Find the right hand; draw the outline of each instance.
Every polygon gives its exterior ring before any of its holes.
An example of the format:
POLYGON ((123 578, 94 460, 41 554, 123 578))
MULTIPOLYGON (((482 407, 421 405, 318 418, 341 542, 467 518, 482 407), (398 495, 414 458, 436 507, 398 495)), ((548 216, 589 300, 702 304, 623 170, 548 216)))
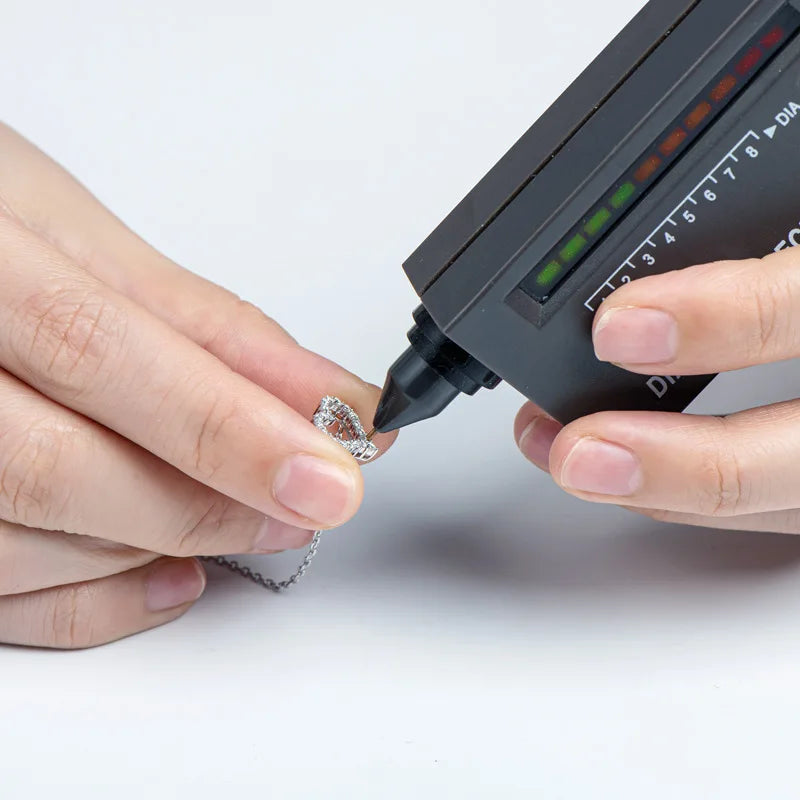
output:
MULTIPOLYGON (((514 427, 519 448, 532 462, 549 471, 561 489, 592 503, 615 504, 661 521, 712 528, 800 534, 800 491, 796 479, 800 442, 800 400, 791 400, 723 416, 709 416, 651 411, 610 411, 592 414, 563 427, 532 403, 524 405, 514 427)), ((600 307, 594 323, 593 338, 596 358, 642 376, 685 376, 713 374, 800 358, 800 247, 789 248, 785 246, 761 259, 714 262, 641 278, 617 289, 600 307)))
MULTIPOLYGON (((307 421, 324 394, 339 395, 365 418, 371 418, 380 392, 336 365, 304 349, 273 321, 226 291, 178 267, 139 239, 64 171, 10 129, 0 126, 0 642, 69 648, 96 645, 169 621, 182 614, 203 591, 206 576, 195 555, 272 552, 307 545, 313 529, 338 526, 354 515, 363 494, 358 463, 307 421)), ((379 437, 375 442, 384 451, 392 437, 379 437)))

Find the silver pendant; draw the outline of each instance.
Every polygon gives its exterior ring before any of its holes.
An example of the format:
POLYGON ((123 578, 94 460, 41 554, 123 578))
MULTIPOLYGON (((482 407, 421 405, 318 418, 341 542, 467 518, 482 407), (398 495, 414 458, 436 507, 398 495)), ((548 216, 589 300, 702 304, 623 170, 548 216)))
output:
POLYGON ((378 453, 378 448, 372 443, 371 438, 375 431, 368 435, 355 411, 336 397, 326 395, 321 401, 319 406, 313 417, 313 422, 316 427, 342 446, 360 462, 365 463, 373 459, 378 453))
MULTIPOLYGON (((378 448, 371 441, 375 431, 367 434, 356 412, 349 406, 334 396, 324 396, 312 419, 315 426, 347 450, 361 463, 366 463, 374 458, 378 453, 378 448)), ((273 592, 280 592, 296 584, 304 574, 318 550, 322 535, 322 531, 316 531, 306 554, 297 570, 287 579, 277 581, 223 556, 213 557, 202 557, 203 561, 214 563, 240 575, 273 592)))

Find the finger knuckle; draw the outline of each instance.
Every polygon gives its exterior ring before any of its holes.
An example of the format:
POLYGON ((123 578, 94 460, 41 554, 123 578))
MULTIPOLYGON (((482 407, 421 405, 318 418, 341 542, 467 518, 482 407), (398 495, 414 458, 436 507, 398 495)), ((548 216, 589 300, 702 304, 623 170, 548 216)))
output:
POLYGON ((778 289, 768 284, 761 290, 754 293, 755 318, 753 348, 753 357, 757 359, 763 358, 773 346, 779 311, 782 304, 777 295, 778 289))
POLYGON ((784 343, 784 339, 788 332, 786 323, 787 311, 796 305, 794 283, 783 271, 776 269, 766 260, 753 259, 744 262, 740 265, 745 277, 737 283, 738 290, 737 305, 742 311, 748 333, 744 345, 749 361, 758 362, 772 357, 778 347, 784 343))
POLYGON ((85 567, 97 573, 110 574, 117 574, 149 563, 158 558, 158 554, 118 542, 106 540, 82 534, 65 534, 65 536, 80 541, 80 556, 85 567))
POLYGON ((729 423, 724 419, 718 419, 718 434, 708 446, 701 448, 700 484, 701 490, 699 513, 711 517, 722 517, 735 516, 745 511, 749 501, 749 485, 740 459, 734 447, 730 444, 731 438, 728 431, 729 423))
POLYGON ((80 649, 90 647, 97 643, 95 620, 95 608, 96 588, 88 582, 58 588, 51 593, 51 603, 50 612, 46 617, 46 628, 43 639, 51 646, 60 649, 80 649))
POLYGON ((64 459, 65 442, 77 433, 61 426, 42 422, 28 425, 16 431, 8 432, 0 438, 3 455, 0 455, 0 517, 25 525, 39 527, 62 527, 56 522, 62 518, 69 495, 69 482, 58 479, 64 459))
POLYGON ((240 505, 230 498, 220 494, 214 494, 210 499, 206 497, 205 502, 198 502, 188 509, 182 524, 165 545, 164 554, 179 557, 210 554, 209 551, 215 549, 210 543, 221 540, 225 530, 231 522, 232 511, 240 505))
POLYGON ((186 504, 179 518, 165 528, 156 543, 158 552, 175 557, 188 557, 202 555, 216 555, 228 552, 245 552, 250 549, 256 536, 263 526, 265 519, 263 514, 221 493, 204 488, 190 502, 186 504))
POLYGON ((215 339, 219 340, 228 332, 234 331, 238 323, 250 321, 263 321, 268 319, 262 310, 251 302, 231 294, 228 302, 219 307, 220 311, 215 317, 211 317, 208 331, 211 342, 215 339))
POLYGON ((205 349, 221 358, 235 370, 240 369, 243 355, 246 351, 247 338, 242 336, 242 330, 255 325, 265 326, 290 341, 295 341, 280 325, 269 317, 257 306, 231 293, 227 293, 226 302, 216 301, 213 308, 204 314, 197 333, 197 339, 205 349))
POLYGON ((228 430, 236 425, 239 415, 235 401, 225 401, 217 395, 202 403, 205 407, 198 416, 199 421, 191 443, 191 455, 192 465, 198 477, 205 481, 210 481, 224 464, 226 452, 221 444, 228 430))
POLYGON ((39 380, 46 385, 70 396, 81 395, 89 386, 103 383, 98 380, 113 361, 114 351, 119 348, 124 339, 127 326, 126 315, 122 308, 113 304, 99 292, 85 287, 58 286, 35 293, 22 304, 18 338, 20 354, 39 380))

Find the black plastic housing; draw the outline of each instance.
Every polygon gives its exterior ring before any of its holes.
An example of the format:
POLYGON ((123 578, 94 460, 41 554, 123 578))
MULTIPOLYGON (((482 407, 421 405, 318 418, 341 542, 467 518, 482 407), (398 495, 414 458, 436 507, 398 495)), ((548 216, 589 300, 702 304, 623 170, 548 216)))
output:
MULTIPOLYGON (((477 362, 480 368, 505 380, 563 422, 603 409, 683 410, 714 377, 637 376, 596 360, 590 341, 594 310, 584 302, 590 291, 660 215, 710 163, 752 125, 759 131, 772 120, 763 107, 747 116, 785 70, 798 68, 797 40, 786 47, 683 158, 604 240, 546 304, 542 306, 518 289, 530 271, 530 253, 543 258, 702 89, 782 8, 800 10, 800 0, 652 0, 402 265, 440 334, 477 362)), ((634 277, 724 258, 766 254, 776 233, 800 218, 794 213, 800 181, 800 154, 781 175, 747 173, 754 192, 764 192, 765 200, 752 209, 752 194, 726 198, 728 217, 745 212, 757 215, 748 235, 724 244, 720 236, 722 222, 709 215, 683 244, 653 266, 642 264, 634 277), (765 194, 774 177, 775 194, 765 194)), ((778 169, 764 158, 765 169, 778 169)))

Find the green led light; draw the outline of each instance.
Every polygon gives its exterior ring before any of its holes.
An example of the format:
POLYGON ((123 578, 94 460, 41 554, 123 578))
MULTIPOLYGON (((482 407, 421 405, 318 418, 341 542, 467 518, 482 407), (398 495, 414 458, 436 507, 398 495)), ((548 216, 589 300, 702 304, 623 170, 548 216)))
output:
POLYGON ((539 274, 535 280, 539 286, 546 287, 550 285, 558 278, 562 271, 562 265, 556 261, 552 261, 539 274))
POLYGON ((612 213, 605 208, 603 208, 589 219, 584 228, 585 232, 590 236, 593 236, 599 233, 612 217, 612 213))
POLYGON ((629 182, 622 185, 611 198, 611 204, 613 208, 618 209, 625 205, 629 201, 636 191, 634 183, 629 182))
POLYGON ((584 248, 588 242, 586 240, 582 235, 578 234, 569 241, 560 252, 559 255, 563 262, 568 262, 574 260, 584 248))

